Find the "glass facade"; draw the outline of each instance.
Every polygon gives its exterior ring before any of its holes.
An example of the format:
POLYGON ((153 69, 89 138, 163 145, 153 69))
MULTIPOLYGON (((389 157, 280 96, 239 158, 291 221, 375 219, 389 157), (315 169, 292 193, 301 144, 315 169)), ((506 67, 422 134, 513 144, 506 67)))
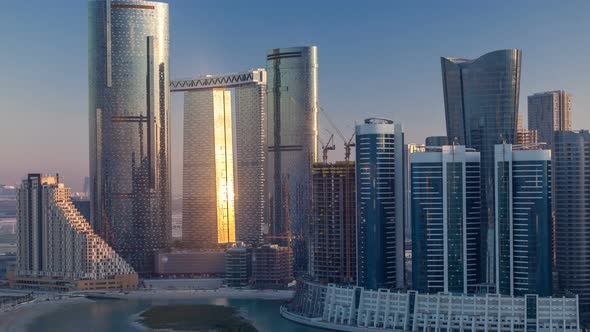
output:
POLYGON ((448 142, 465 145, 469 148, 474 148, 481 152, 482 226, 481 252, 482 256, 482 271, 484 280, 493 281, 494 251, 494 144, 515 143, 516 136, 522 51, 514 49, 493 51, 473 60, 454 58, 441 58, 441 64, 448 142))
POLYGON ((465 146, 444 146, 438 151, 421 152, 412 154, 411 161, 412 227, 412 267, 413 288, 422 292, 434 293, 443 292, 465 293, 472 290, 478 282, 479 258, 480 201, 479 174, 479 152, 465 151, 465 146))
POLYGON ((283 246, 292 245, 294 260, 294 270, 296 274, 306 273, 308 268, 306 239, 308 234, 312 210, 312 165, 317 159, 318 64, 316 46, 272 49, 267 52, 267 65, 268 89, 267 93, 268 117, 267 121, 268 163, 268 196, 270 207, 270 233, 267 240, 283 246))
POLYGON ((93 0, 88 2, 89 12, 89 97, 90 129, 90 175, 92 223, 97 232, 140 274, 151 274, 154 268, 154 253, 168 246, 171 229, 170 157, 169 56, 169 31, 168 4, 146 1, 93 0))
POLYGON ((236 241, 251 243, 261 242, 263 225, 266 219, 266 182, 265 177, 267 157, 266 136, 266 74, 265 70, 259 70, 261 77, 260 81, 250 84, 241 85, 235 89, 235 141, 236 159, 235 163, 236 209, 236 241))
POLYGON ((497 292, 503 295, 520 296, 527 294, 537 294, 541 296, 552 296, 552 236, 553 232, 551 216, 551 150, 513 150, 511 145, 495 145, 496 173, 496 237, 497 241, 496 250, 497 257, 496 276, 497 292))
POLYGON ((590 133, 586 130, 580 131, 561 131, 555 132, 553 149, 555 184, 554 192, 555 196, 555 227, 556 261, 560 291, 579 295, 580 313, 584 321, 590 321, 590 201, 590 140, 590 133))
MULTIPOLYGON (((261 242, 267 207, 265 177, 267 148, 266 143, 266 71, 262 69, 253 69, 246 72, 217 75, 208 75, 186 80, 175 80, 171 82, 171 92, 185 92, 184 133, 184 199, 183 206, 185 243, 192 246, 206 247, 215 244, 214 238, 225 231, 215 233, 209 226, 215 217, 207 206, 225 201, 227 206, 218 211, 218 217, 234 209, 236 213, 228 213, 227 218, 236 220, 230 224, 235 226, 235 241, 253 243, 261 242), (230 182, 226 186, 229 190, 233 190, 233 198, 213 197, 208 193, 214 192, 209 181, 201 181, 195 180, 194 174, 201 174, 202 179, 211 179, 213 175, 207 175, 207 169, 225 169, 224 174, 214 175, 220 178, 226 178, 230 182), (214 97, 211 91, 216 89, 233 91, 235 106, 232 113, 230 102, 213 102, 214 97), (214 146, 218 147, 215 154, 219 162, 228 164, 222 168, 220 163, 215 166, 203 160, 203 153, 213 160, 210 150, 214 146), (226 143, 219 140, 225 136, 220 132, 225 131, 227 137, 233 129, 233 144, 226 136, 226 143), (215 120, 223 114, 225 119, 215 120), (199 162, 206 169, 199 169, 199 162), (234 120, 229 122, 231 113, 234 120), (222 156, 228 157, 224 163, 222 156), (203 236, 197 235, 202 230, 203 236), (202 240, 195 242, 196 237, 202 240), (213 130, 220 133, 214 135, 213 130), (215 122, 214 129, 210 126, 215 122), (229 151, 233 150, 233 157, 229 151)), ((216 181, 216 189, 222 183, 216 181)), ((226 239, 217 241, 227 242, 226 239)))
POLYGON ((405 287, 404 264, 404 203, 405 198, 404 189, 404 140, 401 125, 385 119, 367 119, 364 124, 356 126, 356 190, 357 212, 357 285, 371 289, 384 288, 401 288, 405 287))
POLYGON ((215 247, 219 243, 236 242, 236 236, 233 150, 231 110, 231 92, 222 88, 195 90, 185 92, 184 105, 183 180, 183 240, 187 245, 205 248, 215 247))

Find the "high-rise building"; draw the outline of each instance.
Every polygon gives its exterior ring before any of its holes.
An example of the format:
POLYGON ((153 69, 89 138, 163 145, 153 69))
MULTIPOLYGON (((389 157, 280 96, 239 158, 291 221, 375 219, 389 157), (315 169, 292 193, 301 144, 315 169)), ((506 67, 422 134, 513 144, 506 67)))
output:
POLYGON ((555 133, 553 146, 554 174, 556 253, 556 263, 560 291, 578 294, 580 305, 580 312, 585 321, 590 320, 590 204, 590 169, 587 165, 590 161, 590 132, 582 130, 578 132, 570 131, 559 131, 555 133))
POLYGON ((509 144, 495 145, 496 221, 496 255, 497 259, 495 275, 497 292, 504 295, 521 296, 528 294, 537 294, 541 296, 552 296, 552 238, 551 197, 551 151, 538 149, 516 150, 509 144))
POLYGON ((405 279, 404 272, 404 209, 405 205, 404 170, 404 136, 401 125, 390 120, 385 119, 371 118, 356 126, 356 195, 357 217, 357 284, 371 289, 384 288, 403 288, 405 279))
POLYGON ((521 145, 527 145, 534 144, 538 143, 538 133, 536 129, 530 129, 524 128, 523 121, 523 117, 519 114, 517 125, 517 137, 516 144, 521 145))
POLYGON ((235 215, 233 146, 231 110, 231 92, 223 88, 211 89, 189 91, 185 93, 184 104, 183 178, 183 242, 203 248, 214 247, 219 243, 236 242, 235 215))
MULTIPOLYGON (((185 92, 185 99, 192 93, 191 104, 185 104, 184 148, 185 156, 184 174, 191 174, 199 171, 194 169, 198 162, 203 162, 199 153, 200 149, 210 149, 213 141, 202 142, 199 138, 202 133, 195 132, 191 126, 201 126, 198 122, 214 113, 213 104, 208 102, 201 102, 197 100, 201 96, 206 99, 209 94, 192 94, 196 92, 211 91, 215 89, 232 89, 235 103, 233 110, 233 131, 234 143, 233 148, 235 159, 233 163, 235 218, 235 237, 237 242, 258 243, 262 241, 263 226, 266 216, 267 209, 265 172, 267 151, 266 140, 266 71, 262 69, 254 69, 247 72, 221 75, 209 75, 187 80, 176 80, 171 82, 171 92, 185 92), (199 110, 194 110, 198 106, 199 110)), ((184 195, 183 211, 185 226, 193 238, 201 227, 195 220, 202 213, 193 198, 197 195, 200 187, 193 177, 185 176, 183 185, 184 195)))
POLYGON ((537 130, 539 142, 547 143, 550 148, 553 147, 554 131, 566 131, 571 130, 571 94, 561 91, 553 91, 538 93, 528 96, 528 126, 529 130, 537 130))
POLYGON ((267 94, 268 116, 267 122, 268 164, 268 188, 270 233, 267 240, 282 246, 290 245, 293 249, 295 274, 307 273, 307 246, 306 241, 308 228, 312 212, 312 166, 317 159, 318 124, 317 120, 318 104, 318 73, 317 46, 270 49, 267 54, 268 90, 267 94))
POLYGON ((441 292, 468 293, 479 281, 480 256, 479 252, 480 230, 480 152, 469 151, 463 146, 442 146, 439 151, 433 151, 414 153, 411 160, 412 228, 412 287, 420 292, 435 293, 441 292))
POLYGON ((474 60, 454 58, 441 58, 442 76, 448 141, 478 150, 481 158, 482 218, 482 237, 481 246, 482 264, 483 282, 493 282, 495 261, 494 214, 494 145, 504 143, 511 144, 516 142, 517 122, 521 69, 522 51, 515 48, 488 53, 474 60))
POLYGON ((169 47, 169 33, 168 4, 159 2, 132 0, 92 0, 88 2, 89 8, 89 70, 90 180, 93 226, 102 237, 142 275, 153 273, 155 253, 169 245, 171 230, 170 152, 169 47))
POLYGON ((70 189, 61 184, 58 176, 43 176, 39 174, 29 174, 18 190, 17 237, 18 241, 16 274, 11 278, 11 285, 15 287, 35 287, 58 290, 106 289, 136 288, 138 283, 137 275, 131 266, 124 261, 110 246, 93 231, 91 226, 76 209, 70 198, 70 189))
POLYGON ((339 284, 354 283, 356 278, 356 226, 355 163, 351 161, 341 161, 334 163, 315 163, 313 171, 313 217, 310 229, 310 275, 317 281, 323 283, 335 283, 339 284))

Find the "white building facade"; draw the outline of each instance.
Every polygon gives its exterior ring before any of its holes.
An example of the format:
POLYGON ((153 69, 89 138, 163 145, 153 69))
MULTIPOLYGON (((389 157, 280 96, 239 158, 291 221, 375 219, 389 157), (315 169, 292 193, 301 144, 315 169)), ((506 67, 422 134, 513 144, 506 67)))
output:
POLYGON ((374 331, 479 331, 513 332, 518 331, 580 331, 577 297, 565 298, 542 298, 535 295, 526 295, 522 297, 511 297, 494 294, 478 295, 467 295, 443 293, 435 294, 420 294, 415 291, 397 292, 384 289, 369 290, 359 287, 342 287, 331 284, 326 286, 308 283, 299 287, 292 303, 281 308, 281 314, 287 319, 304 324, 339 331, 366 331, 370 329, 374 331))
POLYGON ((133 268, 94 232, 90 224, 85 220, 74 206, 70 198, 70 189, 65 187, 59 180, 58 176, 43 176, 39 174, 29 174, 22 184, 17 193, 18 201, 17 233, 18 241, 16 278, 45 278, 69 280, 99 280, 112 279, 118 276, 136 276, 133 268))

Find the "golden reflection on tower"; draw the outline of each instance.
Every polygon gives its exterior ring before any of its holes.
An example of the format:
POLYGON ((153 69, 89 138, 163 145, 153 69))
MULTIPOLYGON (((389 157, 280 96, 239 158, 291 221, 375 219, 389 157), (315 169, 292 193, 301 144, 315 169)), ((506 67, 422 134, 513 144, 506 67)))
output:
POLYGON ((217 211, 218 243, 235 242, 235 218, 233 164, 232 133, 231 104, 231 92, 224 89, 214 89, 214 124, 215 146, 216 189, 217 193, 217 211))

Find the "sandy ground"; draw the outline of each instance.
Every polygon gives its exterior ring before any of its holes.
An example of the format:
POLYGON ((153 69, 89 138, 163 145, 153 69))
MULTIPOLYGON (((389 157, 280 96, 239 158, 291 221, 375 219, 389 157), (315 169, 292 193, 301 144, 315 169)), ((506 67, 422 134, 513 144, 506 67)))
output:
MULTIPOLYGON (((122 293, 96 293, 96 295, 103 295, 106 297, 114 297, 124 299, 149 299, 160 300, 177 299, 181 300, 186 299, 213 298, 250 299, 275 300, 287 300, 293 297, 293 291, 281 290, 241 290, 221 288, 216 290, 146 290, 130 292, 126 294, 122 293)), ((42 297, 27 303, 24 303, 12 308, 4 309, 0 310, 0 332, 24 332, 28 323, 43 315, 59 309, 63 304, 78 303, 83 303, 91 300, 85 298, 77 297, 46 301, 46 297, 42 297)))

